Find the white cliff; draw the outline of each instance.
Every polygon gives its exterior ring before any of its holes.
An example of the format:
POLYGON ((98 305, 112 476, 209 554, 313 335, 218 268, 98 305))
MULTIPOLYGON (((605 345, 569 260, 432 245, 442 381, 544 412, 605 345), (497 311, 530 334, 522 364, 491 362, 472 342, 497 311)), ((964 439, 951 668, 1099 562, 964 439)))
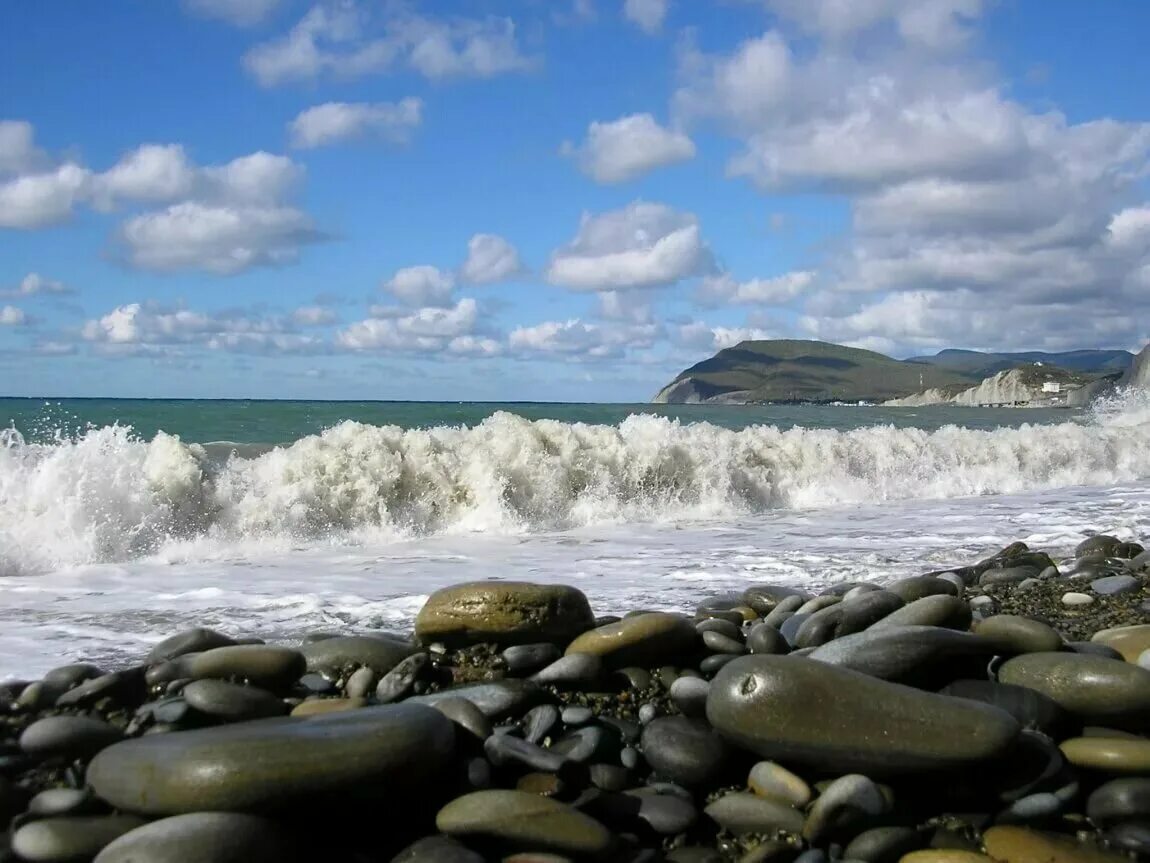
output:
POLYGON ((974 386, 956 392, 952 389, 932 389, 906 397, 885 402, 884 406, 913 407, 946 404, 974 407, 988 405, 1060 405, 1065 403, 1065 394, 1071 386, 1077 386, 1077 382, 1070 384, 1064 373, 1044 370, 1040 365, 1002 371, 974 386), (1058 392, 1044 391, 1044 383, 1058 382, 1058 392))

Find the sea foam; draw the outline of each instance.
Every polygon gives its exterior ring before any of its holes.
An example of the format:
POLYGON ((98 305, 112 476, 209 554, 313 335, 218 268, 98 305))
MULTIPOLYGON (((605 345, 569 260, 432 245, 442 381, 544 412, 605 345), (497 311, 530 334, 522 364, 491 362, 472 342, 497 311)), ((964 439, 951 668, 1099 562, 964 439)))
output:
POLYGON ((1105 402, 1087 420, 982 431, 950 426, 935 431, 877 426, 846 431, 758 426, 735 430, 638 414, 614 426, 527 419, 500 412, 475 426, 413 429, 348 422, 252 457, 215 458, 203 447, 163 433, 144 441, 122 426, 103 427, 49 444, 27 443, 11 429, 0 440, 0 574, 31 574, 79 564, 133 560, 190 540, 216 546, 266 540, 290 542, 363 542, 457 533, 518 534, 619 523, 727 519, 777 509, 1015 493, 1073 486, 1110 486, 1150 477, 1150 401, 1142 394, 1105 402))

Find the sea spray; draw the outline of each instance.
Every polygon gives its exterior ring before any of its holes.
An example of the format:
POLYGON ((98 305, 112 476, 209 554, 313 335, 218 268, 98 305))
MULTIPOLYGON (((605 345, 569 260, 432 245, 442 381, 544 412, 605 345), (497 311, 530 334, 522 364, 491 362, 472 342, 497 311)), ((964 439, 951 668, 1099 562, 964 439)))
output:
POLYGON ((759 425, 736 430, 637 414, 614 426, 527 419, 500 412, 476 425, 409 429, 348 422, 252 457, 210 458, 204 448, 162 433, 145 442, 120 425, 96 429, 50 444, 27 444, 12 432, 0 449, 0 574, 33 573, 77 564, 130 560, 162 551, 167 544, 198 538, 224 544, 261 540, 359 542, 447 533, 517 534, 602 524, 728 519, 777 508, 810 508, 857 503, 1017 493, 1070 486, 1114 485, 1150 476, 1150 410, 1143 396, 1129 395, 1098 410, 1089 421, 977 431, 950 425, 935 431, 878 426, 841 431, 759 425))

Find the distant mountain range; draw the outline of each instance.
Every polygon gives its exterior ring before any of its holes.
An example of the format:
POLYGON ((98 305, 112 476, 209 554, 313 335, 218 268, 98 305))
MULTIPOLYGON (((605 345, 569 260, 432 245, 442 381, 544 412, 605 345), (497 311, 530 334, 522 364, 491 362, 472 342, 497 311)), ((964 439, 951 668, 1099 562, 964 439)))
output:
POLYGON ((1029 352, 989 353, 961 350, 944 350, 933 356, 897 360, 879 353, 820 341, 773 340, 741 342, 683 371, 653 397, 656 403, 695 404, 732 404, 774 402, 877 402, 901 398, 930 389, 960 391, 1004 370, 1041 363, 1071 373, 1076 379, 1119 378, 1134 362, 1134 355, 1124 350, 1083 350, 1060 353, 1029 352))

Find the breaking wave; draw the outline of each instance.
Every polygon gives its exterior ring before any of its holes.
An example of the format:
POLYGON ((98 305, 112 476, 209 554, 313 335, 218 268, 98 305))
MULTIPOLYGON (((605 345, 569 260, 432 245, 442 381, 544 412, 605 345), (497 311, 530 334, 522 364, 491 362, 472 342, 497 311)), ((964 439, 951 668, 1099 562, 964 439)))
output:
POLYGON ((845 431, 757 426, 736 430, 645 415, 632 416, 616 426, 529 420, 498 412, 477 426, 411 429, 346 422, 283 447, 219 456, 218 445, 187 444, 166 433, 142 441, 124 426, 103 427, 50 444, 26 443, 14 429, 0 433, 0 574, 39 572, 77 564, 135 559, 187 540, 227 545, 250 540, 356 542, 454 532, 521 533, 607 523, 728 518, 780 507, 807 507, 1011 493, 1070 486, 1113 485, 1150 477, 1150 399, 1129 394, 1100 405, 1086 421, 981 431, 951 426, 934 431, 878 426, 845 431))

